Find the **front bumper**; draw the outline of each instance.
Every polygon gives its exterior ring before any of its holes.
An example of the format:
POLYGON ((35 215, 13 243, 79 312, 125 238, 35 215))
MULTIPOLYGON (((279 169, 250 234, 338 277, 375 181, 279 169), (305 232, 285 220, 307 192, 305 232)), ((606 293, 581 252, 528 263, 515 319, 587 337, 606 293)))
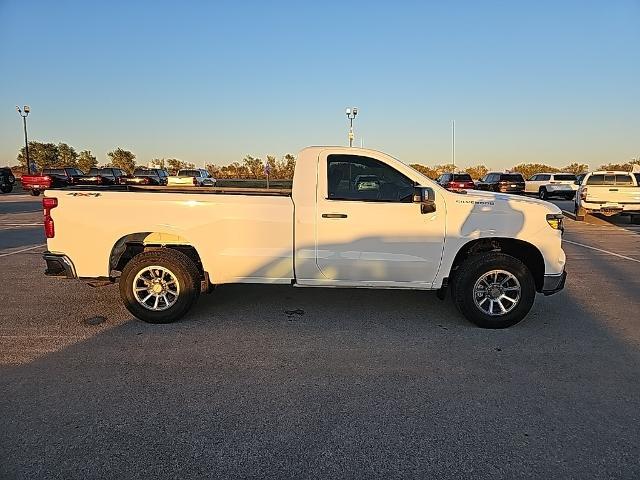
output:
POLYGON ((75 268, 71 260, 66 255, 53 253, 47 251, 43 255, 43 257, 46 262, 47 267, 45 271, 45 275, 50 276, 62 276, 68 278, 77 278, 75 268))
POLYGON ((544 278, 543 287, 541 291, 545 296, 551 295, 563 289, 566 281, 567 272, 563 270, 562 274, 556 275, 545 275, 544 278))

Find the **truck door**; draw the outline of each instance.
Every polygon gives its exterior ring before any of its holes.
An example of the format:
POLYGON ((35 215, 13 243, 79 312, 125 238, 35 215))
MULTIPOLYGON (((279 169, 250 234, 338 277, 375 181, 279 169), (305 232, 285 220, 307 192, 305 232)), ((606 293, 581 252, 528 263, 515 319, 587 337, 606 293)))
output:
POLYGON ((319 160, 319 172, 316 217, 316 263, 323 277, 330 283, 349 285, 427 287, 434 281, 441 261, 445 229, 445 207, 443 198, 436 198, 436 211, 422 215, 420 205, 413 202, 415 182, 387 163, 369 156, 342 153, 322 156, 319 160))

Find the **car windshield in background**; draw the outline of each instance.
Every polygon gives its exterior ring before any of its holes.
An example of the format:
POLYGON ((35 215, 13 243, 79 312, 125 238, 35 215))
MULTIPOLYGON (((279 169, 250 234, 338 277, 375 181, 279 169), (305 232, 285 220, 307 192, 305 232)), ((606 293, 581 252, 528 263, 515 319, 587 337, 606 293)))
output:
POLYGON ((500 178, 500 180, 505 181, 519 182, 523 182, 524 180, 521 174, 502 174, 500 178))
POLYGON ((135 177, 136 176, 157 176, 156 172, 153 170, 138 170, 134 172, 135 177))
POLYGON ((178 172, 178 176, 183 176, 187 177, 191 176, 191 177, 195 176, 199 176, 199 171, 197 170, 181 170, 178 172))
POLYGON ((555 174, 554 177, 555 180, 562 181, 574 181, 576 180, 576 176, 571 174, 555 174))
POLYGON ((471 176, 468 174, 454 174, 454 178, 453 181, 466 182, 471 182, 472 180, 471 176))
POLYGON ((635 175, 637 185, 640 186, 640 173, 634 173, 634 177, 635 175))

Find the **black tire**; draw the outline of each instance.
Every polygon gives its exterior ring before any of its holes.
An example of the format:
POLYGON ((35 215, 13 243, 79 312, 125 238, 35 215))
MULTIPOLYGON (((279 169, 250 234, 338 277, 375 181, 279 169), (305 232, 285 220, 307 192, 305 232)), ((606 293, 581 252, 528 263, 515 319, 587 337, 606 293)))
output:
POLYGON ((34 196, 39 196, 40 194, 40 190, 34 189, 33 188, 30 192, 31 195, 34 196))
POLYGON ((539 198, 542 200, 547 200, 549 197, 549 195, 546 188, 542 187, 544 188, 540 188, 539 193, 539 198))
POLYGON ((578 206, 578 205, 577 201, 574 201, 574 214, 576 218, 576 220, 583 220, 585 217, 587 212, 586 211, 583 207, 578 206))
POLYGON ((0 186, 0 191, 2 191, 2 193, 9 193, 13 190, 13 186, 11 185, 6 185, 1 187, 0 186))
POLYGON ((128 310, 137 318, 147 323, 164 324, 176 321, 183 317, 197 300, 200 293, 200 273, 194 262, 186 255, 175 250, 163 249, 140 253, 131 259, 124 268, 119 283, 119 289, 122 300, 128 310), (175 278, 180 289, 174 304, 165 310, 152 310, 143 306, 136 298, 133 291, 138 273, 150 266, 158 266, 167 269, 175 278))
POLYGON ((533 304, 536 292, 534 279, 528 268, 518 259, 509 255, 497 252, 492 252, 471 257, 464 261, 457 270, 452 291, 452 297, 459 311, 470 321, 480 327, 485 328, 497 329, 506 328, 516 324, 526 317, 533 304), (519 299, 507 313, 491 315, 476 305, 474 298, 474 287, 481 277, 492 270, 500 270, 508 272, 516 278, 520 285, 520 294, 519 299))

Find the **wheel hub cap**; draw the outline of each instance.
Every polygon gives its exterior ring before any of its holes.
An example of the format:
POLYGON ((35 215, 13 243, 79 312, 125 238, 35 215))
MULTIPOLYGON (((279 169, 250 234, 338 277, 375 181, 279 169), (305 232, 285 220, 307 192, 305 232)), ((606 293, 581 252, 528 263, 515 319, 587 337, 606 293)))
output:
POLYGON ((133 293, 136 301, 146 309, 154 311, 160 311, 168 309, 175 304, 179 296, 180 286, 175 274, 166 267, 156 266, 150 266, 142 268, 137 274, 133 283, 133 293))
POLYGON ((482 275, 475 283, 473 292, 473 296, 476 307, 486 314, 493 316, 505 315, 515 308, 519 302, 521 294, 521 287, 517 278, 511 273, 505 270, 492 270, 482 275))

